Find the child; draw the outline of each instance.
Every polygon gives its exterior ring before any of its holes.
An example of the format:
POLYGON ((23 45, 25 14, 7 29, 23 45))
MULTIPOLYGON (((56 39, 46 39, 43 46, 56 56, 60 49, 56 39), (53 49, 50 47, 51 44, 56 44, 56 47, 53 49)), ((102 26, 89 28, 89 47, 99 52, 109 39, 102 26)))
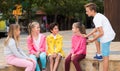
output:
POLYGON ((86 54, 86 38, 84 36, 85 33, 86 35, 85 31, 85 27, 83 26, 84 25, 79 22, 75 22, 77 23, 73 23, 72 28, 72 30, 74 34, 72 37, 72 48, 69 55, 66 57, 65 62, 65 71, 69 71, 70 69, 70 62, 72 61, 75 66, 76 70, 77 71, 82 71, 79 64, 80 61, 85 58, 86 54))
POLYGON ((37 62, 38 58, 39 58, 42 65, 42 71, 46 71, 46 40, 44 39, 46 39, 44 35, 42 34, 40 34, 40 27, 38 22, 33 22, 29 24, 29 35, 27 39, 27 43, 30 55, 31 58, 35 60, 37 64, 36 67, 36 71, 40 71, 39 64, 37 62))
POLYGON ((19 67, 25 67, 25 71, 35 71, 35 65, 36 65, 35 61, 31 59, 25 54, 23 52, 20 48, 19 46, 19 42, 20 30, 20 26, 17 24, 11 24, 9 29, 8 36, 5 41, 5 43, 4 43, 6 47, 5 48, 4 53, 6 57, 6 62, 9 64, 19 67))
MULTIPOLYGON (((97 46, 97 50, 99 50, 96 52, 100 53, 100 43, 102 48, 103 63, 103 71, 108 71, 109 60, 110 46, 111 41, 115 38, 115 33, 111 26, 109 21, 103 14, 99 13, 98 14, 96 10, 97 6, 97 5, 93 3, 89 3, 85 5, 86 13, 88 16, 93 16, 93 18, 94 16, 93 21, 95 25, 95 28, 87 35, 85 36, 88 37, 94 34, 97 34, 93 36, 95 37, 94 38, 90 40, 87 41, 90 42, 96 41, 97 45, 96 43, 97 46)), ((101 57, 98 57, 101 55, 96 54, 95 58, 97 59, 101 59, 101 57)))
POLYGON ((62 56, 63 57, 64 57, 64 53, 62 49, 63 42, 62 44, 63 37, 59 34, 57 33, 59 32, 58 25, 56 23, 52 23, 52 25, 51 23, 49 29, 50 27, 50 32, 53 33, 48 36, 47 35, 47 39, 48 51, 47 50, 50 62, 50 71, 56 71, 60 60, 62 56))

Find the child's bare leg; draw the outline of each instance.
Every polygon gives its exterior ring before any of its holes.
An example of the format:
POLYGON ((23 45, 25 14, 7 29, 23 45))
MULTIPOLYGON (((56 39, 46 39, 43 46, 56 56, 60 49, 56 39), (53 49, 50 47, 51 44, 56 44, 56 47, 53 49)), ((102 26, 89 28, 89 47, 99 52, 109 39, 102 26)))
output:
POLYGON ((58 54, 55 60, 55 62, 54 66, 53 71, 56 71, 59 64, 60 58, 61 60, 61 55, 58 54))
MULTIPOLYGON (((97 52, 97 54, 101 54, 100 49, 100 41, 99 43, 97 39, 95 42, 95 44, 97 52)), ((96 35, 96 33, 94 33, 93 36, 94 38, 96 35)))
POLYGON ((97 54, 101 54, 100 49, 100 41, 99 43, 96 39, 95 44, 96 46, 97 54))
POLYGON ((109 65, 109 56, 104 56, 103 59, 103 71, 108 71, 109 65))
POLYGON ((50 62, 50 71, 53 71, 54 59, 55 58, 51 55, 49 58, 50 62))

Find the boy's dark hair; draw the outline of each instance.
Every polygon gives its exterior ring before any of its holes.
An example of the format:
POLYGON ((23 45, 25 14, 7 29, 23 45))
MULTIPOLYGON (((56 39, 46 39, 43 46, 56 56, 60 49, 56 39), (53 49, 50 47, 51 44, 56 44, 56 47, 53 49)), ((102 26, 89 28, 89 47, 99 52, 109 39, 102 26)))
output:
POLYGON ((83 6, 86 8, 88 7, 90 10, 95 10, 93 11, 97 12, 97 5, 94 3, 89 3, 83 6))
POLYGON ((49 30, 52 34, 51 29, 52 31, 54 27, 59 25, 56 23, 51 23, 49 27, 49 30))

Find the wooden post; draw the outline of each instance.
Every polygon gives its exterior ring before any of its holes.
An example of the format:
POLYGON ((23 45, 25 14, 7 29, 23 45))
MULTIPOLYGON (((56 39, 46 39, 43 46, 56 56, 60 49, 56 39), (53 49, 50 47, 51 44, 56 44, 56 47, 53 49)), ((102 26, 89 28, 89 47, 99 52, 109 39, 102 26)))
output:
POLYGON ((104 0, 104 11, 106 16, 110 21, 112 26, 116 33, 116 36, 115 41, 120 41, 120 0, 104 0))
POLYGON ((14 16, 16 17, 16 24, 19 24, 19 16, 18 15, 14 16))

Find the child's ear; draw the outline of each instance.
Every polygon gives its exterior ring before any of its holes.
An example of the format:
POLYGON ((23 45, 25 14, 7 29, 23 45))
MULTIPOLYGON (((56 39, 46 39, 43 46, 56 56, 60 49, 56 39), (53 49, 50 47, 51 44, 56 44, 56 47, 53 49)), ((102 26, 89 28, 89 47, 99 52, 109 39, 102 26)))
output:
POLYGON ((54 30, 50 30, 51 34, 53 31, 54 30))

